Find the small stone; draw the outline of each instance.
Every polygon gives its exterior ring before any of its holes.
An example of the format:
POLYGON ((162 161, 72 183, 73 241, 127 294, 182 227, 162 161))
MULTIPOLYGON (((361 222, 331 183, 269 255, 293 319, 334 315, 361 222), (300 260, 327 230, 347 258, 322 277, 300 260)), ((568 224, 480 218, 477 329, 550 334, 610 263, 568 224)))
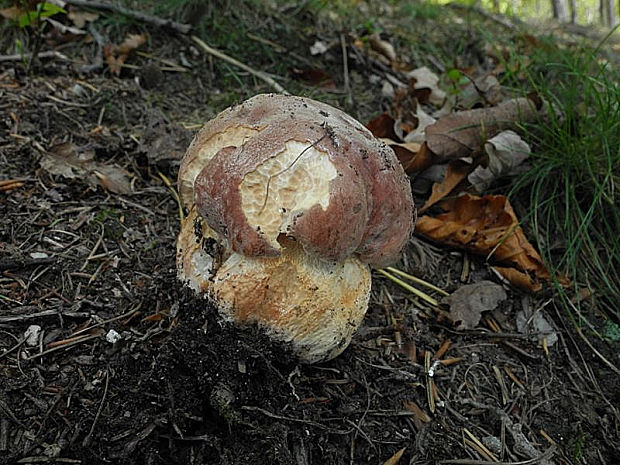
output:
POLYGON ((482 438, 483 443, 489 450, 495 454, 500 454, 501 452, 501 443, 500 439, 494 436, 487 436, 482 438))
POLYGON ((106 335, 106 340, 110 343, 114 344, 122 339, 122 336, 118 332, 113 329, 110 329, 106 335))
POLYGON ((84 87, 78 84, 75 84, 71 89, 72 92, 76 95, 80 97, 88 97, 88 93, 84 87))
POLYGON ((311 46, 310 47, 310 52, 312 56, 324 54, 328 49, 327 45, 322 41, 318 41, 318 40, 311 46))
POLYGON ((393 98, 395 93, 395 91, 394 86, 387 80, 383 82, 381 92, 382 96, 386 98, 393 98))
POLYGON ((47 253, 41 252, 31 252, 30 255, 31 258, 36 259, 44 259, 49 258, 49 255, 47 253))
POLYGON ((38 325, 30 325, 27 329, 24 334, 25 341, 27 346, 33 347, 37 346, 42 328, 38 325))

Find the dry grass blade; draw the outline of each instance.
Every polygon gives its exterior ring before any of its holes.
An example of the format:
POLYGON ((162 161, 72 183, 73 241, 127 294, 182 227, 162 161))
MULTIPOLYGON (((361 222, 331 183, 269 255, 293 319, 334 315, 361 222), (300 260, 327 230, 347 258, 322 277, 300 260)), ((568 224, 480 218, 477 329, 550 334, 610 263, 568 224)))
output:
POLYGON ((410 281, 435 291, 442 295, 447 296, 449 295, 449 293, 438 287, 419 278, 394 267, 386 267, 387 270, 392 273, 405 278, 410 281))
POLYGON ((173 186, 169 179, 162 173, 158 170, 158 175, 169 189, 178 206, 179 216, 181 224, 185 218, 185 216, 180 198, 176 190, 173 186))
POLYGON ((469 438, 464 438, 464 442, 469 445, 482 455, 492 461, 498 462, 498 460, 493 453, 486 448, 479 439, 470 432, 467 428, 463 428, 463 433, 469 438))
POLYGON ((439 302, 435 299, 410 285, 389 273, 383 269, 377 269, 376 271, 386 277, 406 290, 412 293, 418 297, 422 299, 428 303, 436 307, 439 306, 439 302))

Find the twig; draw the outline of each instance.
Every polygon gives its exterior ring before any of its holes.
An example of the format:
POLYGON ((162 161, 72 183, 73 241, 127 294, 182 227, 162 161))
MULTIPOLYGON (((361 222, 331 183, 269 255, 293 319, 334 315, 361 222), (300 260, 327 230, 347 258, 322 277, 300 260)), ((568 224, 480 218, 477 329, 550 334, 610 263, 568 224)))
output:
POLYGON ((34 22, 35 27, 33 27, 34 35, 35 36, 33 52, 29 61, 26 67, 26 74, 30 75, 31 70, 41 50, 43 44, 43 40, 42 35, 45 28, 46 24, 41 22, 41 15, 46 2, 43 2, 37 6, 36 11, 36 19, 34 22))
POLYGON ((490 459, 493 463, 498 463, 497 459, 491 451, 489 451, 487 447, 474 435, 466 428, 463 428, 462 432, 470 439, 463 438, 465 443, 469 443, 473 449, 474 449, 480 454, 490 459))
MULTIPOLYGON (((150 15, 145 14, 116 5, 103 2, 84 0, 68 0, 67 4, 98 10, 110 11, 125 16, 159 27, 171 29, 186 36, 192 29, 192 25, 179 23, 169 20, 150 15)), ((287 95, 290 95, 282 86, 264 72, 256 70, 241 62, 211 47, 194 34, 189 37, 206 52, 234 66, 241 68, 272 86, 276 92, 287 95)))
POLYGON ((139 303, 137 306, 127 312, 117 316, 99 322, 95 324, 72 333, 71 337, 76 336, 83 333, 88 331, 105 325, 112 322, 125 318, 129 318, 139 311, 143 303, 139 303))
POLYGON ((45 265, 54 264, 56 261, 56 259, 52 257, 47 257, 43 258, 32 258, 12 259, 0 260, 0 271, 4 271, 17 268, 23 268, 33 266, 45 265))
POLYGON ((220 51, 213 48, 208 45, 198 37, 192 34, 191 39, 197 44, 206 52, 226 62, 244 70, 262 80, 271 86, 279 93, 286 95, 291 95, 282 86, 269 76, 261 71, 256 70, 241 62, 227 55, 220 51))
POLYGON ((79 270, 82 273, 87 266, 90 260, 95 254, 101 244, 102 243, 105 232, 105 228, 102 224, 101 228, 101 232, 93 248, 90 252, 88 256, 79 270))
POLYGON ((25 360, 32 360, 46 355, 50 353, 61 349, 65 349, 87 341, 101 337, 101 334, 96 334, 92 335, 88 335, 81 338, 76 339, 69 343, 64 345, 53 347, 49 349, 26 358, 25 360))
POLYGON ((275 414, 269 411, 259 407, 255 406, 241 406, 240 408, 243 410, 260 412, 262 414, 271 418, 279 420, 288 421, 296 423, 301 423, 316 427, 320 429, 325 430, 331 433, 338 434, 343 434, 347 435, 350 434, 351 430, 341 430, 333 429, 320 423, 314 421, 297 418, 283 416, 275 414))
POLYGON ((0 353, 0 360, 10 353, 17 349, 18 349, 25 343, 26 339, 25 337, 19 338, 18 338, 14 335, 8 332, 4 331, 2 331, 2 332, 7 334, 12 337, 17 341, 17 344, 10 348, 5 350, 1 355, 0 353))
POLYGON ((88 447, 89 443, 103 408, 107 394, 108 390, 109 382, 109 372, 107 369, 105 373, 106 378, 104 390, 102 398, 98 409, 88 434, 84 439, 82 443, 82 447, 88 447))
POLYGON ((15 189, 22 187, 26 184, 22 181, 14 179, 8 179, 10 180, 6 180, 0 181, 0 192, 8 192, 15 189))
POLYGON ((32 313, 28 314, 6 315, 0 316, 0 323, 5 323, 17 321, 21 321, 38 318, 50 316, 55 316, 59 315, 63 317, 84 318, 92 316, 89 312, 62 312, 57 309, 48 309, 40 312, 32 313))
POLYGON ((168 66, 167 69, 165 66, 159 69, 170 71, 181 72, 188 72, 188 69, 174 62, 174 61, 155 56, 155 55, 147 53, 138 50, 134 52, 140 56, 154 60, 162 63, 168 66))
POLYGON ((82 460, 78 459, 66 458, 59 457, 37 456, 31 456, 25 457, 20 459, 14 463, 21 464, 44 463, 60 463, 77 464, 81 464, 82 460))
POLYGON ((192 25, 179 23, 174 21, 146 14, 117 5, 104 2, 84 0, 67 0, 66 3, 70 5, 98 10, 107 11, 129 17, 148 24, 173 30, 182 34, 187 34, 192 30, 192 25))
POLYGON ((344 91, 346 95, 346 102, 349 106, 353 106, 353 100, 350 87, 349 74, 348 63, 347 46, 344 34, 340 33, 340 41, 343 59, 343 71, 344 87, 344 91))
POLYGON ((269 46, 273 48, 277 53, 286 53, 299 61, 304 63, 309 66, 312 66, 312 62, 297 53, 294 52, 275 42, 261 37, 251 33, 246 33, 247 37, 250 39, 269 46))

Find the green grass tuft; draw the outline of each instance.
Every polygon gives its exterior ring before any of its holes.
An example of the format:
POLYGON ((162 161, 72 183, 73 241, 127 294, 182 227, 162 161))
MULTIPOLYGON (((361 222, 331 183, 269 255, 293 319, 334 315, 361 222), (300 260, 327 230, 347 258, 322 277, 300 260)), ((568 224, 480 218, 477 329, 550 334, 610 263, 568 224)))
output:
POLYGON ((406 2, 401 5, 400 12, 409 19, 419 19, 436 20, 441 17, 444 7, 436 3, 422 2, 406 2))
MULTIPOLYGON (((600 58, 599 49, 563 49, 551 43, 542 43, 521 70, 525 70, 526 82, 517 75, 507 74, 506 81, 516 87, 529 87, 551 104, 549 119, 523 127, 529 141, 534 147, 532 158, 532 169, 518 180, 512 195, 528 193, 530 199, 531 224, 540 249, 549 265, 571 279, 575 296, 589 289, 598 308, 617 321, 620 301, 620 214, 618 210, 620 181, 620 94, 618 70, 600 58)), ((556 286, 564 303, 569 304, 570 295, 556 281, 556 286)), ((574 304, 578 310, 581 299, 573 299, 574 304)))

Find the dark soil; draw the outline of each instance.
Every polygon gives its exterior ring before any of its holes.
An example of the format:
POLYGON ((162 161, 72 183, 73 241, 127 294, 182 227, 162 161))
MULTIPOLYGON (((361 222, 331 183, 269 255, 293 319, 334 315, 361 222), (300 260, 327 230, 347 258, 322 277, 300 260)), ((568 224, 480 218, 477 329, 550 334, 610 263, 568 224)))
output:
MULTIPOLYGON (((208 302, 195 297, 176 280, 175 242, 179 227, 178 205, 160 175, 175 180, 179 161, 197 126, 232 102, 271 89, 241 72, 241 86, 231 91, 222 81, 232 79, 230 68, 197 53, 187 39, 141 25, 110 25, 98 31, 109 41, 120 42, 127 32, 147 31, 151 56, 178 62, 180 52, 192 63, 188 73, 161 71, 157 59, 135 55, 118 78, 101 67, 86 71, 80 66, 97 61, 97 44, 75 39, 60 50, 75 62, 54 58, 36 64, 28 75, 23 62, 0 62, 0 180, 14 179, 24 183, 0 195, 0 463, 245 464, 416 464, 461 463, 620 464, 618 377, 581 339, 549 292, 529 296, 508 288, 509 298, 473 330, 457 331, 445 312, 433 311, 377 274, 367 318, 348 349, 332 362, 302 366, 285 349, 267 340, 257 328, 238 329, 222 322, 208 302), (113 193, 88 177, 52 175, 40 166, 41 159, 58 143, 70 142, 78 154, 93 153, 95 162, 124 168, 131 178, 131 192, 113 193), (545 353, 534 336, 517 332, 516 315, 541 311, 560 337, 545 353), (24 335, 31 324, 42 327, 38 339, 29 343, 24 335), (435 371, 431 377, 424 365, 427 357, 435 371), (481 443, 500 461, 491 462, 481 443), (117 343, 108 341, 114 332, 121 336, 117 343)), ((467 283, 496 279, 483 261, 412 238, 398 266, 450 292, 467 283)), ((359 57, 352 61, 352 92, 360 102, 353 115, 364 120, 382 111, 380 94, 369 67, 359 57)), ((617 364, 617 348, 590 337, 598 352, 617 364)), ((326 69, 339 69, 343 57, 337 52, 323 58, 326 69)), ((277 70, 273 60, 256 58, 252 65, 277 70)), ((319 98, 314 90, 288 81, 293 90, 319 98)), ((327 101, 346 107, 343 94, 326 94, 327 101)), ((298 51, 302 56, 313 41, 309 35, 298 51)), ((278 59, 298 63, 286 53, 278 59)), ((17 32, 7 28, 7 41, 17 32)), ((596 314, 587 315, 596 326, 596 314)))

